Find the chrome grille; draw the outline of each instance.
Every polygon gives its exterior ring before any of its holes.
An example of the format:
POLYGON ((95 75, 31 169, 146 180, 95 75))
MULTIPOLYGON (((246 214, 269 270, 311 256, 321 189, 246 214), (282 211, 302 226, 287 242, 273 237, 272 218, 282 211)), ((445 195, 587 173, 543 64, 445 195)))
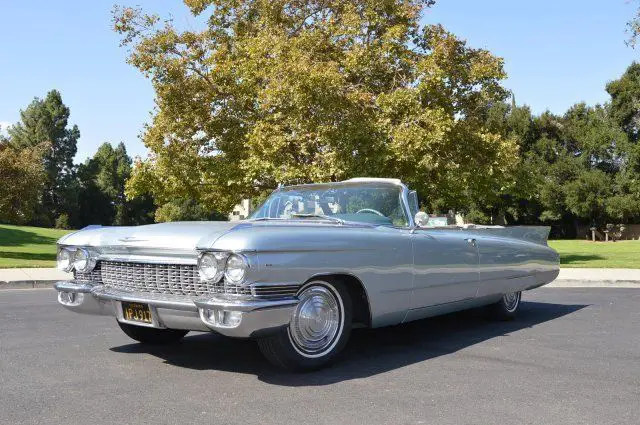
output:
POLYGON ((179 295, 203 295, 211 292, 209 285, 200 281, 196 265, 164 264, 136 263, 109 261, 101 261, 101 279, 104 285, 111 288, 135 292, 144 292, 179 295))
POLYGON ((224 280, 221 281, 214 284, 210 284, 211 293, 219 293, 237 295, 243 295, 248 296, 252 295, 250 287, 231 284, 225 284, 224 280))
POLYGON ((290 296, 292 297, 296 295, 301 285, 282 285, 260 286, 256 285, 252 287, 252 294, 257 297, 266 298, 283 297, 290 296))
POLYGON ((85 273, 74 271, 74 279, 78 282, 84 283, 97 282, 102 282, 101 275, 101 269, 100 267, 101 265, 99 261, 95 268, 91 272, 85 273))
POLYGON ((88 273, 75 272, 75 280, 84 283, 101 283, 108 288, 134 292, 190 296, 205 296, 211 294, 225 294, 247 296, 252 296, 258 298, 267 298, 290 297, 295 296, 301 285, 260 285, 244 286, 229 284, 222 281, 215 283, 208 283, 200 282, 197 265, 140 263, 115 261, 99 261, 94 270, 88 273))

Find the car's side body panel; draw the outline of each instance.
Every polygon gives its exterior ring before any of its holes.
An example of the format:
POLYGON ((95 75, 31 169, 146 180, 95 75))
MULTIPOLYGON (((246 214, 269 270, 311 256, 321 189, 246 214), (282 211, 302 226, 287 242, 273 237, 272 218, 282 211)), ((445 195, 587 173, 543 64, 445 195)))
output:
POLYGON ((521 239, 524 229, 515 231, 511 228, 473 229, 416 229, 322 223, 281 223, 266 222, 240 225, 199 249, 229 250, 255 252, 251 280, 261 285, 299 285, 318 276, 342 274, 356 277, 364 286, 370 307, 372 327, 381 327, 492 302, 505 293, 533 288, 552 281, 558 273, 558 258, 556 253, 546 245, 546 235, 541 241, 535 238, 521 239))
POLYGON ((476 245, 468 242, 469 234, 463 231, 417 229, 412 236, 414 263, 414 287, 410 309, 413 309, 471 299, 475 298, 478 288, 478 269, 479 258, 476 245))
POLYGON ((269 224, 248 226, 228 233, 216 240, 210 249, 253 250, 257 252, 258 269, 254 278, 262 284, 285 285, 299 285, 315 277, 331 274, 341 274, 354 276, 364 285, 370 306, 373 327, 401 323, 410 304, 413 285, 413 273, 411 235, 411 230, 385 227, 325 225, 316 223, 284 224, 269 224))

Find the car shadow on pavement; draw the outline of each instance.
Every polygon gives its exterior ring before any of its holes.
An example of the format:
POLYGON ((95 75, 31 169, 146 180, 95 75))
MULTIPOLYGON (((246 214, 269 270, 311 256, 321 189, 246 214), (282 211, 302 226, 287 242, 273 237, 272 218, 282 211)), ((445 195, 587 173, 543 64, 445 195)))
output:
POLYGON ((154 355, 175 366, 199 370, 218 370, 256 375, 262 382, 284 386, 322 386, 353 379, 365 378, 409 365, 452 353, 495 337, 502 336, 571 314, 588 305, 570 305, 534 302, 523 302, 517 320, 506 322, 488 321, 484 310, 476 309, 418 321, 407 324, 377 329, 359 329, 353 331, 349 343, 334 365, 318 371, 300 374, 287 373, 271 366, 261 354, 253 341, 231 339, 212 334, 193 334, 183 339, 182 343, 173 346, 155 347, 134 343, 111 348, 114 352, 131 354, 144 353, 154 355))

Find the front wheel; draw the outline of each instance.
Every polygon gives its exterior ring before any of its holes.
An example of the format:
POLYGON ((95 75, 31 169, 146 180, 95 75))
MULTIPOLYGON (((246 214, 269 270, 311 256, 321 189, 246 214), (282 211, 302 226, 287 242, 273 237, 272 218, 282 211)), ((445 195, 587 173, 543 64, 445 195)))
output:
POLYGON ((490 305, 490 311, 493 317, 499 320, 505 321, 514 319, 520 306, 521 296, 522 293, 520 292, 512 292, 504 294, 502 298, 497 303, 490 305))
POLYGON ((275 365, 293 371, 307 371, 317 369, 327 364, 337 356, 347 343, 351 331, 352 319, 352 305, 347 288, 342 283, 322 280, 317 280, 309 283, 302 288, 298 294, 299 303, 292 312, 289 326, 268 337, 258 340, 259 347, 264 356, 275 365))
POLYGON ((169 329, 161 329, 139 326, 118 322, 118 324, 124 333, 131 338, 143 344, 156 345, 160 345, 176 343, 184 337, 189 332, 185 330, 169 329))

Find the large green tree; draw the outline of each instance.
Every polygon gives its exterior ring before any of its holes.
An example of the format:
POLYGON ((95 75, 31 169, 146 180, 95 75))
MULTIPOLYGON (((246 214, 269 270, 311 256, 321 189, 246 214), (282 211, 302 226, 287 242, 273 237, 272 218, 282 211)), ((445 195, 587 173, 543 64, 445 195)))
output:
POLYGON ((68 214, 73 206, 73 159, 77 150, 77 144, 80 134, 76 125, 70 127, 68 123, 70 112, 69 108, 63 103, 60 93, 56 90, 49 91, 44 99, 35 98, 26 109, 20 111, 20 121, 8 128, 9 141, 14 148, 20 150, 37 146, 44 142, 48 143, 49 148, 43 157, 43 161, 46 177, 37 219, 42 224, 51 225, 60 214, 68 214))
POLYGON ((125 144, 119 143, 115 148, 109 143, 103 143, 98 149, 94 156, 78 166, 77 175, 79 184, 78 201, 78 207, 72 215, 71 219, 73 226, 80 227, 90 224, 117 225, 143 224, 153 221, 154 206, 152 201, 147 195, 128 200, 125 196, 125 184, 131 175, 132 159, 127 155, 125 144))
POLYGON ((151 192, 161 205, 175 198, 192 199, 213 209, 228 211, 242 196, 254 196, 274 188, 279 183, 338 180, 359 175, 399 177, 418 188, 432 208, 464 208, 470 199, 494 197, 513 182, 512 172, 517 161, 517 143, 490 130, 483 119, 487 105, 505 100, 507 94, 500 84, 504 76, 502 60, 481 49, 473 49, 440 26, 419 26, 421 11, 434 3, 430 0, 334 0, 312 1, 272 0, 186 0, 191 12, 207 25, 199 31, 177 29, 172 23, 131 8, 117 8, 114 15, 115 29, 123 35, 123 43, 131 48, 130 62, 153 80, 157 106, 152 123, 145 130, 144 141, 151 153, 150 159, 136 163, 128 188, 129 195, 151 192))
POLYGON ((23 224, 29 222, 33 217, 39 202, 46 176, 42 161, 42 157, 49 147, 46 142, 39 145, 18 150, 8 143, 6 139, 0 138, 0 223, 23 224))
POLYGON ((549 223, 561 228, 562 234, 571 235, 576 222, 593 223, 600 226, 610 222, 630 221, 639 215, 637 190, 633 188, 633 182, 638 180, 635 173, 638 163, 635 145, 629 138, 616 118, 615 109, 610 104, 591 106, 581 103, 574 105, 562 116, 546 112, 538 116, 533 116, 528 108, 506 103, 498 103, 489 108, 486 116, 487 126, 504 137, 516 140, 520 148, 520 161, 516 171, 514 184, 508 187, 497 200, 489 202, 481 198, 470 204, 470 213, 467 218, 479 222, 490 222, 496 217, 504 217, 508 223, 530 224, 549 223))
POLYGON ((631 140, 637 141, 640 133, 640 64, 633 62, 619 79, 612 81, 607 84, 606 89, 611 97, 611 112, 612 116, 617 122, 627 133, 631 140))

